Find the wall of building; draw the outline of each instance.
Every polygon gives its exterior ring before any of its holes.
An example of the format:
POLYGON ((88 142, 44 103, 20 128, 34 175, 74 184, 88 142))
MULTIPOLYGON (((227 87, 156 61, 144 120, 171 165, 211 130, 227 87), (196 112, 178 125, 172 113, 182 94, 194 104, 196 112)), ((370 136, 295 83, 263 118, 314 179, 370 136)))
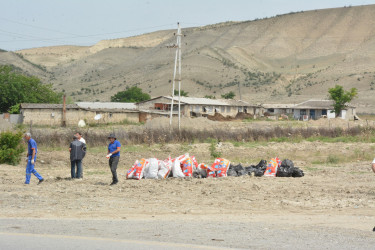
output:
MULTIPOLYGON (((241 107, 222 105, 223 106, 217 105, 209 105, 199 104, 195 105, 189 104, 181 105, 181 115, 184 116, 190 117, 193 112, 200 115, 214 115, 215 111, 225 116, 236 116, 238 112, 244 112, 245 108, 247 109, 247 113, 252 114, 261 114, 262 112, 261 108, 249 107, 241 107)), ((155 106, 161 107, 160 103, 170 103, 171 101, 170 99, 162 97, 142 103, 138 104, 141 111, 144 110, 151 111, 155 110, 155 106)), ((178 102, 174 102, 174 111, 178 111, 177 106, 178 102)))
POLYGON ((198 113, 201 115, 214 115, 215 113, 219 113, 224 116, 235 116, 240 112, 245 112, 245 108, 246 109, 246 113, 253 114, 260 114, 261 110, 262 109, 250 107, 224 106, 204 105, 186 105, 184 112, 185 111, 186 116, 191 116, 191 112, 198 113))
POLYGON ((171 100, 164 97, 160 97, 153 100, 151 100, 141 103, 138 104, 139 110, 155 110, 155 103, 170 103, 171 101, 171 100))
MULTIPOLYGON (((350 109, 346 110, 343 110, 338 117, 339 118, 347 120, 352 120, 354 119, 355 109, 350 109)), ((336 116, 333 110, 327 110, 326 115, 327 118, 329 119, 336 118, 336 116)), ((319 109, 315 109, 315 119, 318 119, 322 117, 323 111, 324 110, 319 109)), ((301 119, 301 110, 299 109, 295 109, 294 112, 293 117, 294 115, 294 119, 301 119)), ((308 117, 308 119, 311 119, 310 114, 310 109, 306 109, 306 114, 308 117)))
MULTIPOLYGON (((117 113, 94 111, 90 111, 74 109, 66 109, 66 125, 78 125, 79 120, 83 120, 87 123, 120 123, 126 119, 132 122, 139 122, 139 112, 115 112, 117 113), (94 117, 99 114, 103 117, 99 120, 95 120, 94 117)), ((32 124, 37 125, 59 126, 62 125, 62 109, 22 109, 23 121, 24 124, 30 124, 32 120, 32 124)))

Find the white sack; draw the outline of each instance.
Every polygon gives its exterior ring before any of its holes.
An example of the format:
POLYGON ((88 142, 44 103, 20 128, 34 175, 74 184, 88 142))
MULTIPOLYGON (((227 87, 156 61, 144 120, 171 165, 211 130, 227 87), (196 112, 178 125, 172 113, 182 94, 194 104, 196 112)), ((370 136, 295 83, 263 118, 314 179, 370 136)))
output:
POLYGON ((163 179, 169 178, 168 177, 171 170, 172 164, 171 160, 167 160, 169 161, 159 161, 159 165, 158 178, 163 179))
POLYGON ((150 159, 149 160, 150 163, 149 163, 148 167, 146 167, 144 174, 145 179, 157 179, 158 177, 158 170, 159 166, 158 161, 156 158, 152 158, 150 159))
POLYGON ((173 177, 182 178, 186 177, 185 176, 182 171, 181 166, 181 162, 177 159, 175 159, 174 163, 173 161, 172 169, 173 177))

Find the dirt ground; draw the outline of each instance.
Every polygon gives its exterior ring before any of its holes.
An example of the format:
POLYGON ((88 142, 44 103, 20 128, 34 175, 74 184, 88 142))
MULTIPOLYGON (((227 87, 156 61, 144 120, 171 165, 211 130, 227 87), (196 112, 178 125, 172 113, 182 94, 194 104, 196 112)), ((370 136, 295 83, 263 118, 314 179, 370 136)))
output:
MULTIPOLYGON (((84 177, 82 181, 70 179, 69 155, 67 151, 54 151, 42 148, 38 152, 37 170, 45 179, 44 183, 37 185, 37 180, 33 175, 30 186, 23 184, 25 176, 25 167, 22 163, 18 166, 0 165, 0 206, 2 217, 11 218, 83 219, 144 220, 166 219, 171 220, 230 221, 274 223, 282 227, 296 228, 301 227, 323 227, 323 230, 353 230, 366 239, 373 239, 372 229, 375 225, 375 174, 371 172, 370 163, 374 154, 375 144, 367 143, 339 143, 303 142, 301 143, 269 143, 235 146, 230 143, 223 143, 219 148, 223 157, 245 166, 258 163, 260 159, 269 159, 276 156, 293 160, 295 164, 305 172, 305 176, 301 178, 280 178, 244 176, 215 179, 178 179, 172 178, 164 180, 125 180, 125 173, 136 159, 155 157, 160 159, 188 152, 196 157, 199 162, 213 163, 209 151, 209 144, 177 145, 156 145, 150 148, 140 147, 123 149, 118 171, 121 182, 115 186, 109 186, 111 175, 105 156, 105 147, 90 149, 84 161, 84 177), (336 161, 328 161, 333 154, 336 161)), ((234 245, 239 248, 247 245, 234 245)))

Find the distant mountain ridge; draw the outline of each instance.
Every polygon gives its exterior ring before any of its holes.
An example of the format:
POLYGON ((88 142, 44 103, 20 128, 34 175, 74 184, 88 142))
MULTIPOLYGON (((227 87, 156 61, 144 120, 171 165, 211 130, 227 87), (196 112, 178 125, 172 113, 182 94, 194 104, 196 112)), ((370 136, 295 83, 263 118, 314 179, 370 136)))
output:
MULTIPOLYGON (((272 102, 295 103, 314 98, 326 98, 328 89, 338 83, 348 89, 355 86, 359 91, 359 96, 354 102, 360 112, 375 113, 375 5, 362 6, 317 10, 279 15, 275 17, 243 22, 227 22, 200 27, 183 29, 182 46, 182 89, 188 92, 191 97, 201 97, 208 95, 219 96, 230 91, 234 91, 237 99, 241 95, 242 99, 251 103, 268 103, 272 102)), ((0 64, 11 64, 41 78, 44 82, 52 83, 56 90, 63 91, 77 101, 109 101, 110 96, 135 84, 153 96, 170 95, 173 71, 175 50, 166 47, 175 43, 175 30, 163 30, 138 36, 101 41, 93 46, 64 46, 46 47, 17 51, 18 56, 11 52, 0 52, 0 64)))

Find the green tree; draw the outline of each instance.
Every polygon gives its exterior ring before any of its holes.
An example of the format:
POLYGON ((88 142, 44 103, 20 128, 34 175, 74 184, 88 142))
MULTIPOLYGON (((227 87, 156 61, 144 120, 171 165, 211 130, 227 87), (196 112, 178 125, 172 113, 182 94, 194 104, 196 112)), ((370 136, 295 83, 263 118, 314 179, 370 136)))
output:
POLYGON ((61 99, 61 94, 57 93, 52 90, 52 85, 43 85, 39 79, 35 77, 31 76, 22 75, 21 73, 15 72, 11 66, 6 65, 2 65, 0 68, 0 112, 6 112, 19 113, 19 103, 59 103, 61 99))
POLYGON ((348 103, 354 98, 357 96, 357 89, 353 88, 349 91, 344 91, 343 87, 339 85, 334 86, 336 87, 328 89, 329 94, 329 98, 334 101, 333 108, 334 106, 334 110, 336 117, 341 113, 341 111, 345 106, 348 103))
POLYGON ((5 163, 13 165, 17 165, 20 161, 21 160, 21 156, 25 149, 24 148, 21 142, 22 140, 22 132, 15 132, 17 133, 9 132, 1 132, 0 135, 0 164, 5 163))
POLYGON ((111 97, 111 102, 127 102, 131 103, 135 102, 139 102, 151 99, 150 95, 142 92, 142 89, 135 86, 134 86, 124 91, 118 92, 118 93, 111 97))
MULTIPOLYGON (((188 92, 183 91, 185 90, 180 90, 180 96, 183 96, 188 97, 188 92)), ((178 96, 178 90, 174 90, 174 95, 177 96, 178 96)))
POLYGON ((229 92, 220 96, 223 98, 226 99, 233 99, 235 97, 235 93, 232 91, 229 92))

